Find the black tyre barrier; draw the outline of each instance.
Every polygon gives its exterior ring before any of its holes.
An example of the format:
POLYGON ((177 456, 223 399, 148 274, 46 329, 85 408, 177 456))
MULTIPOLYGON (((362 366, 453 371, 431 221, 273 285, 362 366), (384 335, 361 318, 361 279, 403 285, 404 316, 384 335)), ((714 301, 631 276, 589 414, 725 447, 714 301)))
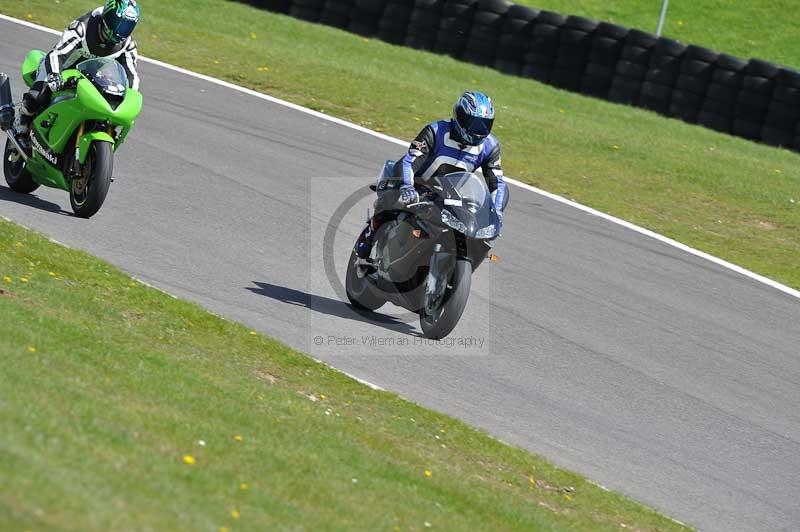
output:
POLYGON ((521 70, 522 76, 536 79, 546 84, 549 80, 552 67, 535 63, 526 63, 521 70))
POLYGON ((640 63, 633 62, 626 60, 621 60, 617 63, 616 72, 617 74, 624 77, 643 81, 647 72, 647 66, 640 63))
POLYGON ((773 95, 773 99, 776 101, 796 106, 800 106, 800 88, 791 87, 778 84, 775 88, 773 95))
POLYGON ((431 50, 435 42, 438 25, 441 15, 443 4, 440 0, 415 0, 411 13, 406 34, 405 44, 416 49, 431 50))
POLYGON ((592 49, 593 39, 592 33, 599 23, 585 18, 570 16, 566 21, 560 32, 559 45, 551 77, 551 83, 558 87, 575 91, 580 90, 584 73, 590 53, 592 49))
POLYGON ((688 45, 685 51, 685 55, 687 59, 697 60, 708 63, 715 63, 720 55, 719 53, 704 47, 693 45, 688 45))
POLYGON ((781 129, 786 131, 793 135, 795 129, 798 123, 798 118, 800 118, 800 108, 794 105, 788 104, 775 100, 773 100, 768 107, 764 122, 766 126, 781 129))
POLYGON ((464 15, 458 16, 446 16, 442 18, 437 32, 433 51, 449 55, 456 57, 460 57, 461 53, 466 47, 468 33, 470 28, 470 21, 471 11, 467 11, 464 15))
POLYGON ((325 0, 293 0, 289 10, 289 14, 295 17, 312 22, 318 22, 325 3, 325 0))
POLYGON ((620 58, 623 47, 623 41, 612 37, 602 36, 595 33, 591 45, 591 49, 589 53, 589 60, 594 63, 608 65, 614 65, 620 58))
POLYGON ((740 89, 742 85, 744 77, 743 71, 735 72, 737 71, 728 70, 720 68, 716 68, 712 73, 711 80, 712 83, 717 83, 729 87, 740 89))
POLYGON ((603 99, 641 107, 717 130, 800 151, 800 72, 757 59, 748 60, 610 23, 512 4, 501 0, 239 0, 261 8, 342 28, 361 35, 424 50, 430 50, 603 99))
POLYGON ((794 137, 793 133, 766 125, 761 129, 760 140, 766 143, 774 146, 787 148, 791 149, 794 141, 794 137))
POLYGON ((646 81, 642 84, 642 88, 638 104, 642 107, 664 114, 668 112, 673 86, 662 84, 652 81, 646 81))
POLYGON ((621 59, 635 64, 646 65, 649 63, 652 51, 648 48, 641 46, 634 45, 632 46, 624 46, 620 56, 621 59))
POLYGON ((520 75, 524 61, 525 54, 529 51, 531 44, 531 34, 533 23, 539 15, 539 11, 512 5, 507 14, 501 32, 501 36, 498 42, 497 52, 494 67, 499 70, 511 74, 520 75))
POLYGON ((474 14, 474 12, 477 8, 478 0, 444 0, 442 7, 441 18, 448 18, 453 17, 462 18, 468 21, 474 14))
POLYGON ((293 5, 290 9, 289 14, 294 17, 300 19, 305 20, 309 22, 318 22, 321 12, 320 10, 299 5, 293 5))
POLYGON ((665 85, 674 86, 681 72, 681 57, 666 55, 656 55, 655 51, 645 76, 646 81, 665 85))
POLYGON ((739 87, 720 84, 712 82, 708 85, 708 90, 706 94, 707 99, 723 103, 733 107, 738 99, 739 87))
POLYGON ((380 0, 355 0, 354 9, 348 28, 349 31, 365 36, 371 36, 376 35, 386 4, 380 0))
POLYGON ((757 123, 748 121, 741 118, 736 118, 733 122, 731 132, 738 136, 740 136, 749 140, 760 140, 761 136, 761 125, 757 123))
POLYGON ((666 38, 659 38, 654 48, 654 55, 661 56, 682 57, 685 52, 686 52, 687 46, 681 42, 666 38))
MULTIPOLYGON (((531 44, 530 51, 524 55, 524 64, 522 68, 522 76, 531 77, 543 82, 549 82, 551 71, 556 59, 560 36, 560 28, 551 24, 542 21, 542 15, 535 21, 531 34, 531 44)), ((547 19, 553 18, 548 16, 547 19)))
POLYGON ((324 5, 319 21, 324 24, 343 29, 347 29, 349 25, 351 15, 354 11, 353 0, 327 0, 324 5))
POLYGON ((411 11, 410 6, 411 2, 388 2, 385 7, 383 14, 378 24, 377 37, 387 42, 394 44, 402 44, 405 39, 409 23, 411 11))
POLYGON ((613 67, 603 64, 593 63, 588 63, 582 79, 580 92, 584 94, 594 96, 600 98, 607 99, 613 80, 615 72, 613 67))
POLYGON ((757 59, 751 59, 747 64, 745 70, 749 75, 754 76, 763 77, 768 79, 772 79, 776 77, 780 71, 780 67, 765 61, 757 59))
POLYGON ((244 2, 270 11, 285 13, 288 13, 292 4, 292 0, 247 0, 244 2))
POLYGON ((632 46, 638 46, 650 49, 654 47, 658 42, 659 38, 655 35, 638 29, 632 29, 628 34, 625 42, 632 46))
POLYGON ((538 19, 541 23, 550 25, 558 27, 562 26, 566 22, 567 16, 554 12, 546 10, 541 10, 538 19))
POLYGON ((798 126, 795 132, 795 139, 792 148, 795 150, 800 151, 800 124, 798 124, 798 126))
MULTIPOLYGON (((702 96, 704 96, 707 91, 708 85, 708 79, 701 76, 696 76, 685 73, 680 73, 675 85, 675 89, 684 90, 702 96)), ((708 69, 711 66, 707 63, 704 63, 708 69)), ((710 71, 707 77, 710 78, 710 71)))
POLYGON ((697 119, 697 123, 711 129, 725 133, 730 133, 732 125, 732 117, 721 115, 708 111, 702 110, 698 114, 697 119))
POLYGON ((733 71, 739 73, 745 69, 747 65, 747 61, 741 59, 722 52, 718 57, 715 63, 718 68, 733 71))
POLYGON ((668 110, 668 114, 673 117, 689 122, 696 122, 697 117, 704 97, 693 92, 677 89, 672 91, 670 104, 668 110))
POLYGON ((699 111, 706 112, 729 118, 733 118, 734 116, 735 102, 726 102, 706 97, 703 101, 699 111))
POLYGON ((501 0, 479 0, 470 31, 466 47, 462 56, 464 60, 478 64, 492 66, 498 53, 499 41, 505 22, 505 15, 511 5, 501 0))
POLYGON ((511 4, 505 0, 479 0, 478 7, 480 11, 499 14, 506 14, 510 8, 511 4))
POLYGON ((608 99, 613 102, 631 105, 636 105, 638 101, 641 90, 643 84, 641 80, 627 78, 622 76, 615 76, 609 90, 608 99))

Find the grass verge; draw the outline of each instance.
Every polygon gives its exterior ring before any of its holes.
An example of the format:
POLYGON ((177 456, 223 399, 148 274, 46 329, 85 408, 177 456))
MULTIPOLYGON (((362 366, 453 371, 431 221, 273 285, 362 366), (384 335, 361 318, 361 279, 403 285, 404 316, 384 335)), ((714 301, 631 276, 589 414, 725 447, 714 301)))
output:
MULTIPOLYGON (((210 0, 200 7, 192 0, 148 3, 137 35, 142 53, 286 99, 403 138, 412 138, 425 122, 447 115, 455 96, 465 88, 483 89, 494 96, 499 108, 496 132, 503 142, 506 174, 630 221, 800 289, 800 231, 800 155, 721 134, 641 110, 599 101, 448 58, 395 46, 263 11, 237 2, 210 0)), ((95 6, 95 0, 0 0, 0 12, 63 29, 71 18, 95 6)), ((512 224, 514 208, 513 202, 507 223, 512 224)), ((146 97, 147 81, 142 86, 146 97)))
POLYGON ((605 491, 522 450, 505 445, 457 421, 414 405, 389 393, 374 391, 276 342, 139 283, 104 262, 53 243, 12 223, 0 221, 0 439, 0 521, 6 530, 52 529, 75 530, 147 529, 168 530, 264 530, 291 525, 303 529, 385 529, 556 530, 680 530, 681 526, 615 493, 605 491))
MULTIPOLYGON (((728 0, 701 0, 692 2, 670 2, 663 33, 667 37, 712 48, 745 58, 754 57, 787 65, 795 69, 800 68, 800 13, 794 0, 750 0, 746 2, 732 2, 728 0)), ((656 30, 662 1, 637 2, 626 0, 518 0, 515 2, 538 8, 603 20, 652 32, 656 30)))

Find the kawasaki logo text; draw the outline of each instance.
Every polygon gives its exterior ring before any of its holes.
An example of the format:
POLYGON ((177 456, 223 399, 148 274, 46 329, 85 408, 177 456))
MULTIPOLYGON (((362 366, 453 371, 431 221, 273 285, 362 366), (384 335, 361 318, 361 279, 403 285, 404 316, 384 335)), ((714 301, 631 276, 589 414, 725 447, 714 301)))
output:
POLYGON ((34 148, 48 161, 55 166, 59 165, 57 157, 53 154, 48 152, 40 143, 36 135, 31 136, 34 148))

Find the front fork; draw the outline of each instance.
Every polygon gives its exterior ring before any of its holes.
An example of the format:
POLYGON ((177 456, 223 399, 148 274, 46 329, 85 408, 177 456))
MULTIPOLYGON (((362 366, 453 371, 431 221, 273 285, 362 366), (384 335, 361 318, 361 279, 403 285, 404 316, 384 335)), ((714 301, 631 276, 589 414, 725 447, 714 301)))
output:
POLYGON ((76 192, 81 192, 85 186, 89 177, 86 173, 86 169, 85 165, 92 143, 96 141, 108 142, 114 145, 116 142, 116 137, 114 131, 113 126, 109 126, 108 131, 91 131, 86 134, 86 124, 81 122, 76 136, 74 158, 68 172, 69 174, 69 179, 75 181, 76 192))
POLYGON ((441 243, 437 243, 435 246, 429 262, 429 270, 426 281, 425 297, 427 302, 434 302, 444 295, 448 281, 452 274, 455 264, 455 257, 450 253, 443 251, 443 247, 441 243))
POLYGON ((72 162, 72 167, 69 173, 70 180, 76 177, 82 177, 82 173, 80 158, 80 146, 81 140, 84 134, 85 128, 85 122, 81 122, 79 126, 77 134, 75 138, 75 149, 74 158, 72 162))

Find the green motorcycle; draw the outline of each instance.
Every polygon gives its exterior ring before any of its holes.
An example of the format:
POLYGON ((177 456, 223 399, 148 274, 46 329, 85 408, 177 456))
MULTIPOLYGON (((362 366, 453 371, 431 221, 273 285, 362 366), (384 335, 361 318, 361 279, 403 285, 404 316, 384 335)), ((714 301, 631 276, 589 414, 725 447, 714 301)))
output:
MULTIPOLYGON (((89 218, 98 212, 106 198, 112 179, 114 153, 125 140, 141 110, 143 101, 141 93, 128 87, 127 75, 122 65, 113 59, 99 58, 84 61, 62 73, 63 85, 52 97, 50 105, 36 117, 31 127, 30 138, 31 152, 26 152, 20 145, 12 132, 7 130, 7 140, 3 158, 5 179, 11 189, 20 193, 30 193, 42 185, 69 191, 72 209, 78 217, 89 218)), ((39 65, 46 53, 32 50, 27 56, 22 67, 22 78, 29 87, 33 86, 39 65)))

